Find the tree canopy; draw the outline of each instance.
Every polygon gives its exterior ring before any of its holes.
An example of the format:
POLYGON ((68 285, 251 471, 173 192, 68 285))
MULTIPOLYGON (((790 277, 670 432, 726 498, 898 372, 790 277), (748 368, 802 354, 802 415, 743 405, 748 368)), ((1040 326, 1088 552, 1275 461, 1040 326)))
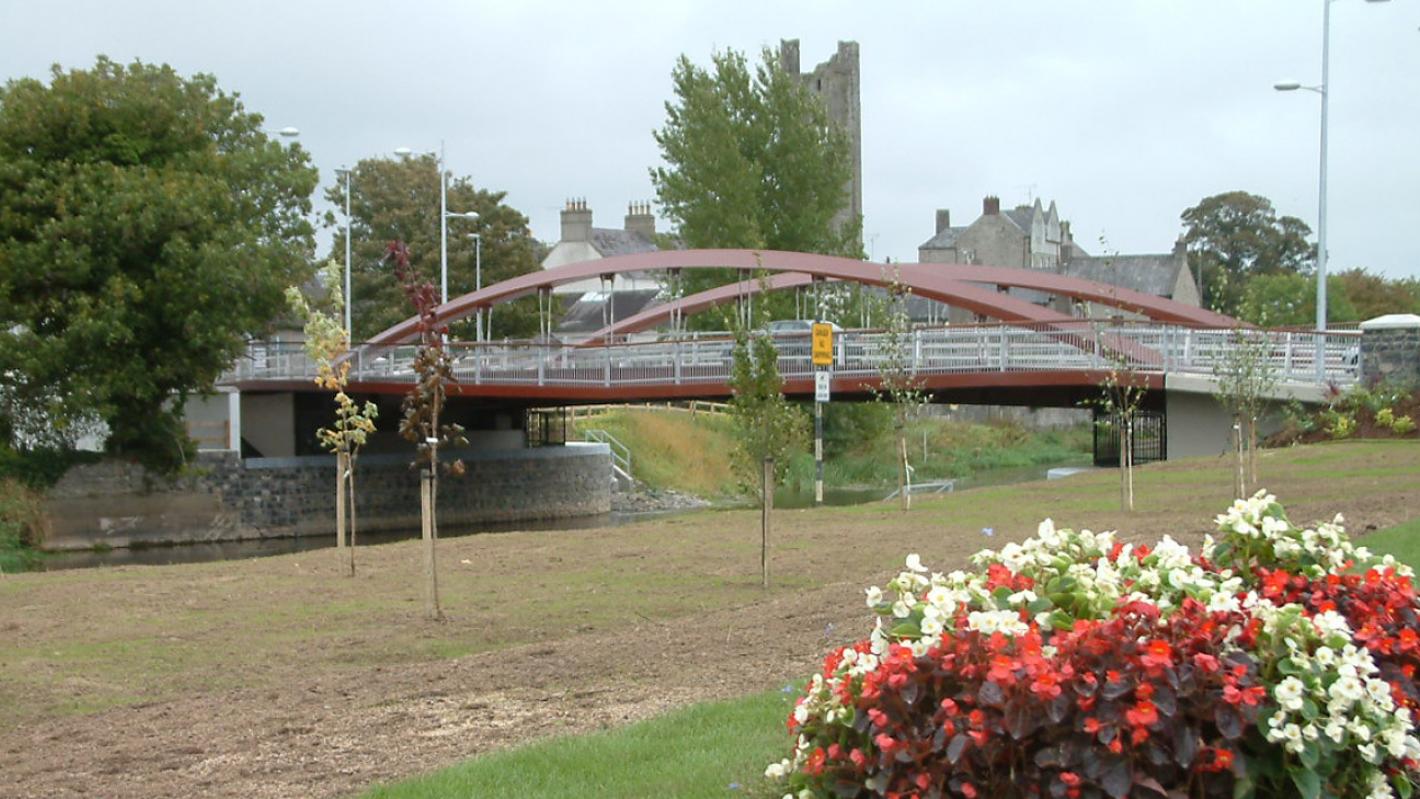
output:
POLYGON ((1254 276, 1309 272, 1314 267, 1316 247, 1307 240, 1312 231, 1300 218, 1277 215, 1268 198, 1239 191, 1233 191, 1208 197, 1182 213, 1191 268, 1202 271, 1202 290, 1205 307, 1230 315, 1238 314, 1246 282, 1254 276))
MULTIPOLYGON (((412 310, 385 256, 390 241, 405 241, 412 271, 438 286, 440 246, 440 186, 436 158, 430 155, 397 159, 362 159, 352 170, 351 207, 352 241, 352 321, 354 341, 363 341, 410 316, 412 310)), ((448 284, 450 298, 475 290, 476 243, 469 234, 481 235, 482 284, 486 286, 539 268, 536 245, 524 214, 502 203, 507 193, 477 188, 469 177, 450 177, 447 202, 449 212, 478 212, 479 219, 450 219, 448 223, 448 284)), ((497 308, 495 334, 501 338, 533 335, 537 330, 536 297, 497 308)), ((344 218, 338 213, 327 216, 327 224, 337 225, 330 258, 344 263, 344 218)), ((339 209, 344 207, 344 186, 339 182, 326 189, 325 197, 339 209)), ((475 336, 471 322, 453 326, 454 337, 472 340, 475 336)))
MULTIPOLYGON (((759 64, 751 68, 742 52, 727 50, 714 54, 709 70, 681 55, 672 72, 675 98, 665 104, 667 121, 654 135, 666 165, 650 169, 659 202, 686 247, 768 249, 862 257, 860 240, 861 220, 855 219, 840 227, 833 218, 848 203, 847 187, 853 172, 848 136, 831 121, 822 102, 808 91, 797 76, 781 69, 770 51, 764 50, 759 64)), ((729 283, 740 276, 728 271, 698 270, 685 276, 684 287, 687 293, 729 283)))
POLYGON ((64 71, 55 65, 48 84, 36 79, 14 79, 0 89, 0 390, 14 400, 42 404, 48 424, 63 426, 94 417, 108 423, 108 449, 131 454, 158 468, 177 466, 189 445, 181 423, 183 397, 206 390, 243 350, 246 337, 262 333, 284 308, 283 288, 311 277, 312 229, 306 218, 318 176, 303 149, 274 142, 263 133, 261 115, 247 111, 236 95, 224 93, 211 75, 182 76, 166 65, 120 64, 101 56, 92 69, 64 71))

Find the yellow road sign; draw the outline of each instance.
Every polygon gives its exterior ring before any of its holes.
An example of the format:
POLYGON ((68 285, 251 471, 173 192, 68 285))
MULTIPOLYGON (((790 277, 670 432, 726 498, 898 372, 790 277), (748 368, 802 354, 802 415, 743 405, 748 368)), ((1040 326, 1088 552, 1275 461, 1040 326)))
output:
POLYGON ((832 325, 825 323, 815 323, 812 328, 812 363, 816 366, 826 366, 831 365, 833 360, 832 353, 833 348, 832 335, 832 325))

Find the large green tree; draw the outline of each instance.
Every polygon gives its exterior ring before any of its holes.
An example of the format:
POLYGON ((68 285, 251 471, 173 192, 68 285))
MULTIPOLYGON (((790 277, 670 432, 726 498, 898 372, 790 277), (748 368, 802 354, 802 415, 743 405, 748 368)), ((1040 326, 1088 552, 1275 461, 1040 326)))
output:
MULTIPOLYGON (((1235 315, 1240 319, 1263 327, 1314 327, 1316 317, 1316 277, 1292 273, 1257 275, 1246 283, 1235 315)), ((1327 281, 1329 322, 1353 322, 1365 318, 1359 313, 1349 297, 1346 285, 1341 275, 1329 275, 1327 281)))
MULTIPOLYGON (((362 160, 352 169, 351 202, 352 245, 352 321, 354 341, 363 341, 412 315, 409 303, 384 256, 391 241, 405 241, 414 273, 438 285, 440 266, 440 185, 436 158, 428 156, 362 160)), ((469 177, 454 177, 449 180, 447 203, 449 212, 478 212, 478 220, 450 219, 448 223, 448 278, 450 299, 474 290, 476 279, 476 243, 471 234, 481 235, 482 286, 486 286, 539 268, 536 248, 525 215, 503 203, 506 193, 477 188, 469 177)), ((497 338, 530 336, 538 331, 536 297, 495 308, 492 331, 497 338)), ((326 222, 337 226, 330 258, 344 262, 344 217, 332 213, 326 222)), ((343 210, 344 188, 339 181, 325 190, 327 199, 343 210)), ((471 321, 452 327, 454 337, 470 340, 476 338, 471 321)))
MULTIPOLYGON (((859 218, 835 226, 833 217, 848 203, 847 187, 853 170, 848 135, 831 121, 823 104, 802 83, 799 76, 784 71, 768 49, 753 68, 742 53, 728 50, 715 54, 708 70, 680 56, 672 72, 675 98, 666 103, 667 122, 654 134, 665 164, 650 171, 659 204, 675 226, 679 238, 687 247, 769 249, 862 257, 859 218)), ((731 282, 740 276, 729 270, 695 270, 684 275, 683 288, 688 293, 731 282)))
POLYGON ((1255 276, 1307 272, 1314 268, 1316 249, 1308 240, 1311 230, 1300 218, 1278 215, 1267 198, 1240 191, 1233 191, 1208 197, 1182 213, 1191 268, 1197 273, 1201 269, 1204 306, 1230 315, 1238 313, 1247 281, 1255 276))
POLYGON ((189 393, 205 391, 244 349, 246 336, 261 334, 284 307, 283 288, 310 278, 313 238, 306 216, 318 176, 305 151, 270 140, 262 131, 262 116, 247 111, 236 95, 221 91, 212 75, 182 76, 166 65, 120 64, 101 56, 92 69, 64 71, 56 65, 48 83, 26 77, 0 87, 0 393, 45 404, 45 417, 58 426, 97 416, 109 425, 108 447, 160 468, 180 464, 189 445, 182 424, 182 401, 189 393))
MULTIPOLYGON (((1397 313, 1420 313, 1420 278, 1389 279, 1362 268, 1352 268, 1335 273, 1334 277, 1354 310, 1354 321, 1361 321, 1383 315, 1397 313)), ((1328 279, 1328 291, 1333 290, 1333 281, 1328 279)), ((1335 314, 1329 301, 1328 316, 1335 314)), ((1353 321, 1339 317, 1337 321, 1353 321)))

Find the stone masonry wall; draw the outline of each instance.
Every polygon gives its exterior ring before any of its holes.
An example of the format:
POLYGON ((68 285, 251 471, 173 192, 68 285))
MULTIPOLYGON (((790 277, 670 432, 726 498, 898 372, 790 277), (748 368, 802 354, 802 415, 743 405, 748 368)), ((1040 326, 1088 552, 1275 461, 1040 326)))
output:
POLYGON ((1420 387, 1420 327, 1368 330, 1363 333, 1360 349, 1360 370, 1362 382, 1368 384, 1381 382, 1420 387))
MULTIPOLYGON (((48 528, 45 549, 87 549, 99 544, 115 547, 259 538, 333 534, 335 495, 334 459, 330 456, 241 460, 233 453, 204 453, 189 474, 174 480, 156 480, 135 464, 113 461, 75 467, 52 489, 47 499, 48 528)), ((497 452, 463 452, 466 472, 462 477, 440 477, 438 498, 440 527, 445 530, 484 523, 564 518, 608 513, 611 500, 609 453, 604 445, 580 445, 497 452)), ((359 458, 355 469, 358 531, 419 529, 418 479, 406 455, 372 455, 359 458)))

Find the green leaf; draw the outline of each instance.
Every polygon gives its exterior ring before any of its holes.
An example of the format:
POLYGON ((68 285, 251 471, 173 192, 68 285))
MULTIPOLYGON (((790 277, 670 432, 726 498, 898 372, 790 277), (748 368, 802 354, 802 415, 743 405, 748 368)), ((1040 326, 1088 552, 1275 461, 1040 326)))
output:
POLYGON ((1410 799, 1413 792, 1413 785, 1402 771, 1391 775, 1391 781, 1394 788, 1400 799, 1410 799))
POLYGON ((919 625, 916 622, 908 620, 900 623, 891 628, 890 635, 900 638, 919 638, 921 634, 919 625))
POLYGON ((1317 773, 1309 768, 1294 768, 1288 770, 1288 775, 1298 790, 1301 799, 1318 799, 1321 791, 1321 783, 1317 773))

